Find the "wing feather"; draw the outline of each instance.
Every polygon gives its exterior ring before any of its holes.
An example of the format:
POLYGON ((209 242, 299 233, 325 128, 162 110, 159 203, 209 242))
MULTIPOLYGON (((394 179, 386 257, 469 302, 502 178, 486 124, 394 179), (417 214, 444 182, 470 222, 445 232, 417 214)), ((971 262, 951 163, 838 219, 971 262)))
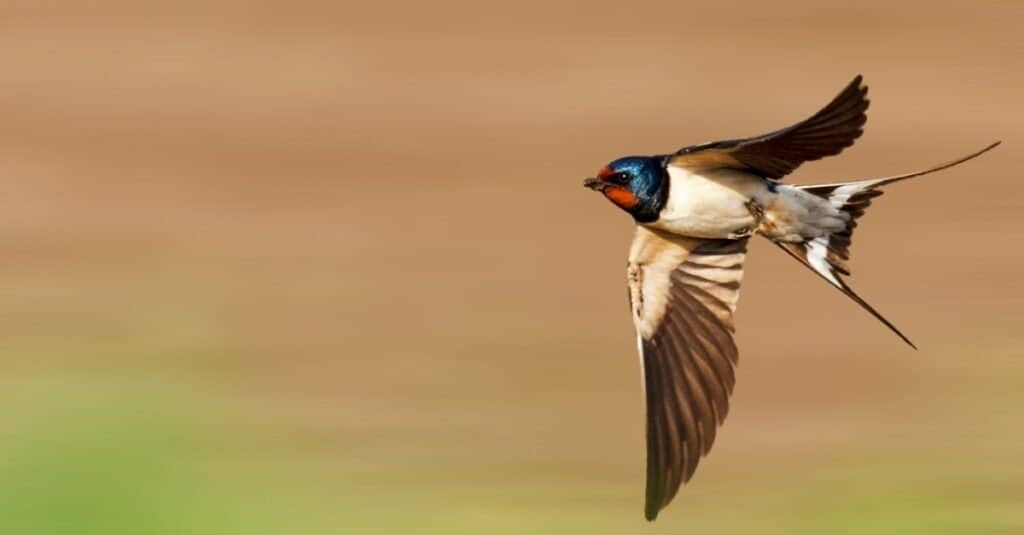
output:
POLYGON ((859 74, 827 105, 808 119, 785 128, 756 137, 714 142, 682 148, 670 157, 669 165, 695 170, 722 167, 736 168, 751 171, 770 179, 780 179, 794 170, 803 163, 838 154, 851 145, 861 136, 867 119, 866 112, 870 102, 867 98, 867 87, 862 84, 862 78, 859 74))
POLYGON ((691 478, 701 457, 709 452, 716 438, 717 428, 728 412, 728 401, 735 381, 734 368, 738 353, 732 337, 734 313, 743 269, 746 241, 688 239, 640 227, 632 247, 628 269, 630 296, 644 370, 647 410, 647 485, 645 514, 650 520, 672 500, 681 485, 691 478))

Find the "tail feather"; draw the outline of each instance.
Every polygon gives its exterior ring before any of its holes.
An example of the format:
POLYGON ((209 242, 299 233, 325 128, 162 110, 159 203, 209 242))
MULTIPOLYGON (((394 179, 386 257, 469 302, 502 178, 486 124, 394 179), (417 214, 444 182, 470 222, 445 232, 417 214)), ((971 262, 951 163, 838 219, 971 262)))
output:
POLYGON ((886 326, 912 348, 916 350, 917 346, 893 324, 855 292, 840 278, 833 274, 823 271, 809 262, 806 249, 800 243, 774 242, 782 249, 804 265, 826 280, 859 305, 886 326))
POLYGON ((846 262, 850 259, 850 247, 852 243, 852 235, 857 225, 857 219, 863 215, 875 197, 881 196, 883 192, 875 181, 868 180, 843 184, 819 186, 798 186, 803 190, 828 200, 834 207, 844 212, 850 217, 845 230, 811 240, 809 246, 815 248, 820 247, 827 256, 826 260, 836 271, 845 275, 851 274, 846 262))
POLYGON ((857 225, 857 221, 870 205, 873 199, 883 194, 881 186, 942 170, 970 160, 998 146, 1001 142, 996 142, 984 148, 961 158, 920 171, 888 177, 858 181, 798 187, 802 190, 826 200, 835 207, 849 216, 847 226, 841 231, 809 239, 802 242, 774 242, 781 248, 842 292, 879 320, 911 347, 917 348, 902 332, 850 288, 842 278, 851 274, 848 264, 853 232, 857 225))

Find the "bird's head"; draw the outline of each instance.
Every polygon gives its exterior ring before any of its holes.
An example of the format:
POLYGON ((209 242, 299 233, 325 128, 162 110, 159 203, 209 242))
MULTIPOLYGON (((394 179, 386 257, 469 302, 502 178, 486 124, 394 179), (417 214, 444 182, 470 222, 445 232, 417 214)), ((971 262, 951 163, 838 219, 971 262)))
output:
POLYGON ((584 186, 600 192, 613 203, 633 216, 637 222, 646 223, 656 221, 669 193, 667 175, 662 158, 632 156, 618 159, 610 163, 598 171, 596 177, 588 178, 584 181, 584 186))

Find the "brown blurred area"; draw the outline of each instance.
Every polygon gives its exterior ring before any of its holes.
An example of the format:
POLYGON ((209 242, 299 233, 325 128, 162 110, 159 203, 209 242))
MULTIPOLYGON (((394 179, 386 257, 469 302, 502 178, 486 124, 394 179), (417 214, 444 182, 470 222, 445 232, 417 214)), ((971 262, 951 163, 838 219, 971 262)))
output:
POLYGON ((297 479, 314 478, 329 502, 336 486, 373 499, 383 515, 448 495, 435 514, 443 526, 449 511, 476 511, 468 525, 485 530, 489 518, 538 517, 572 511, 560 530, 590 532, 573 522, 602 514, 618 532, 642 528, 643 413, 638 366, 624 290, 624 261, 633 226, 628 217, 580 185, 604 163, 622 155, 661 153, 702 141, 759 134, 794 122, 815 111, 856 74, 864 74, 872 101, 865 136, 839 157, 803 166, 790 180, 802 184, 887 175, 930 166, 1002 139, 1003 145, 975 162, 891 188, 859 226, 851 284, 919 344, 914 353, 862 311, 764 242, 752 246, 738 317, 741 362, 732 412, 710 456, 656 528, 712 525, 734 507, 771 517, 802 514, 801 505, 777 497, 816 495, 812 481, 834 481, 872 470, 867 488, 905 487, 910 498, 968 488, 1002 507, 984 526, 1024 526, 1004 509, 1024 509, 1021 430, 1024 185, 1017 156, 1024 140, 1020 100, 1024 84, 1024 4, 1017 2, 611 2, 480 4, 466 1, 414 3, 215 1, 205 2, 6 2, 0 26, 0 252, 0 334, 5 342, 0 360, 11 376, 80 375, 183 384, 227 402, 234 422, 288 445, 274 459, 297 479))

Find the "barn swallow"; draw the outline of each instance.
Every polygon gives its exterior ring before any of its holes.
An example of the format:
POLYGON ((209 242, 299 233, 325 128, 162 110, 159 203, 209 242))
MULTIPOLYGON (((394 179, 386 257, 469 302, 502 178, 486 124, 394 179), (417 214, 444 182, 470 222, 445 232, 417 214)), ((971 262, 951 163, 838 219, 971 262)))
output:
POLYGON ((637 226, 627 262, 627 285, 644 378, 646 405, 647 463, 645 517, 651 521, 671 502, 681 485, 690 480, 700 459, 709 451, 728 410, 738 357, 733 321, 749 238, 757 234, 765 237, 873 315, 912 348, 912 341, 849 287, 843 277, 851 274, 847 265, 853 231, 873 199, 881 195, 883 186, 955 166, 994 148, 999 142, 959 159, 923 170, 889 177, 807 186, 784 185, 780 181, 803 163, 839 154, 862 135, 869 101, 861 76, 855 77, 826 107, 799 123, 761 136, 689 146, 667 155, 625 157, 613 161, 583 183, 632 216, 637 226))

